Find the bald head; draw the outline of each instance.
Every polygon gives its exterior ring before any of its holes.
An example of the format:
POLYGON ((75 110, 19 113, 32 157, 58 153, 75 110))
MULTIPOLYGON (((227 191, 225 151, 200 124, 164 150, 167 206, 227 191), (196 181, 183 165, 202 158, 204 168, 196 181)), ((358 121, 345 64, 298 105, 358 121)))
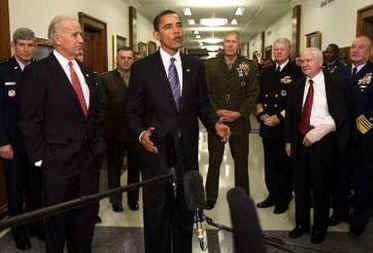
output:
POLYGON ((368 37, 364 36, 360 36, 356 38, 355 38, 352 44, 350 51, 350 57, 353 64, 357 66, 364 64, 368 61, 371 55, 372 49, 372 42, 368 37))

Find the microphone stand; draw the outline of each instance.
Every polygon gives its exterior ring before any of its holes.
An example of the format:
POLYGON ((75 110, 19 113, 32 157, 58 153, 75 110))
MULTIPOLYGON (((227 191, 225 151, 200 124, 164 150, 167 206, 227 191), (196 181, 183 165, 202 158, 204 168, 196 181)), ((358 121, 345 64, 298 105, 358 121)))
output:
MULTIPOLYGON (((262 234, 264 241, 264 243, 275 248, 291 253, 297 253, 283 246, 292 246, 305 249, 313 250, 313 251, 326 253, 330 253, 333 251, 330 251, 324 250, 320 248, 316 248, 302 244, 293 242, 291 242, 274 237, 268 237, 267 235, 263 234, 262 234)), ((204 217, 207 223, 208 224, 214 227, 218 228, 218 230, 223 230, 229 232, 234 233, 234 229, 228 226, 217 223, 213 221, 213 219, 205 215, 204 216, 204 217)), ((338 251, 338 252, 343 253, 342 251, 338 251)))
POLYGON ((43 218, 52 216, 69 211, 69 210, 78 209, 84 206, 97 202, 102 199, 117 193, 121 193, 140 188, 145 186, 148 184, 171 181, 169 180, 174 176, 171 174, 168 174, 142 181, 138 183, 132 184, 125 186, 114 188, 110 190, 94 194, 83 196, 79 198, 49 206, 19 215, 8 218, 0 222, 0 231, 6 228, 13 226, 17 226, 39 220, 43 218))

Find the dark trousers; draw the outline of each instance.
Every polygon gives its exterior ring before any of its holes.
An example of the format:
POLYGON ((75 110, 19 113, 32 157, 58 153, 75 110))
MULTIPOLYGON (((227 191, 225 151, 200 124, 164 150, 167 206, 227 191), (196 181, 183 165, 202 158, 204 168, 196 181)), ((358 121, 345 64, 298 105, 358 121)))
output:
MULTIPOLYGON (((31 197, 30 190, 30 183, 29 178, 30 168, 27 155, 24 149, 20 146, 16 145, 12 145, 14 153, 14 158, 11 160, 4 159, 3 163, 6 170, 8 201, 8 215, 13 216, 21 214, 28 210, 24 209, 24 205, 29 206, 30 201, 31 197)), ((24 236, 28 234, 28 225, 23 225, 12 228, 12 232, 15 237, 20 236, 24 236)))
POLYGON ((290 160, 285 153, 285 146, 284 142, 280 139, 267 138, 263 138, 264 155, 265 171, 265 182, 269 193, 268 198, 272 200, 276 206, 288 206, 289 202, 292 197, 293 182, 292 177, 292 170, 290 160))
MULTIPOLYGON (((249 144, 249 140, 248 131, 241 131, 241 134, 234 134, 229 138, 229 143, 234 163, 235 186, 241 186, 249 195, 249 177, 248 164, 249 144)), ((218 196, 220 167, 222 160, 224 152, 225 144, 221 142, 220 138, 213 134, 209 133, 208 136, 209 165, 208 174, 207 172, 206 189, 207 201, 215 203, 218 196)))
MULTIPOLYGON (((145 253, 152 253, 156 252, 169 253, 192 253, 192 233, 193 213, 188 210, 185 202, 182 184, 185 164, 182 152, 179 151, 177 155, 176 174, 178 179, 177 190, 177 197, 175 199, 169 182, 161 183, 157 183, 146 185, 143 189, 144 234, 145 246, 145 253)), ((167 146, 160 144, 159 155, 151 154, 142 148, 141 154, 144 158, 144 166, 142 171, 142 175, 144 180, 167 174, 168 174, 170 169, 167 160, 168 160, 162 147, 167 146)))
MULTIPOLYGON (((108 147, 107 148, 108 174, 108 181, 109 189, 120 187, 120 181, 121 171, 125 154, 127 154, 128 173, 127 176, 127 184, 137 183, 140 179, 140 164, 137 157, 139 149, 139 144, 126 142, 122 142, 108 139, 107 142, 108 147)), ((134 204, 138 202, 139 194, 139 189, 128 191, 128 203, 132 203, 134 204)), ((110 196, 110 200, 113 204, 122 202, 122 193, 110 196)))
MULTIPOLYGON (((43 200, 44 206, 52 205, 81 197, 86 195, 93 194, 98 192, 99 176, 99 171, 100 161, 89 150, 83 149, 78 152, 71 161, 70 167, 64 168, 69 172, 65 174, 63 171, 57 171, 64 166, 49 163, 45 164, 46 160, 43 160, 43 175, 44 198, 43 200)), ((99 203, 93 203, 77 209, 48 218, 46 218, 46 253, 62 253, 66 242, 69 253, 90 253, 92 240, 94 231, 95 221, 99 207, 99 203)))
POLYGON ((373 140, 373 136, 366 136, 360 135, 358 139, 359 147, 356 151, 358 159, 355 171, 354 180, 356 199, 354 207, 354 211, 351 218, 351 225, 362 226, 368 223, 370 215, 370 211, 373 206, 373 190, 372 186, 373 182, 373 158, 372 154, 373 140))
POLYGON ((311 188, 312 190, 314 213, 314 227, 321 229, 326 229, 327 227, 329 214, 330 190, 330 182, 333 177, 332 172, 333 172, 335 155, 334 153, 336 148, 335 133, 327 134, 321 141, 315 143, 310 147, 306 148, 302 143, 298 143, 294 156, 295 161, 294 166, 294 179, 295 205, 296 223, 306 226, 310 226, 311 188))

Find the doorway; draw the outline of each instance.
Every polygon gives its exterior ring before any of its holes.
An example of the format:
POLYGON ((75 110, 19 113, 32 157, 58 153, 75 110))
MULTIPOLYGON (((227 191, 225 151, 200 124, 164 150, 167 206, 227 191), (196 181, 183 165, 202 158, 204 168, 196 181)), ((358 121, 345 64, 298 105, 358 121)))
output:
POLYGON ((99 73, 106 72, 108 68, 107 47, 107 34, 106 23, 88 15, 82 12, 79 12, 79 21, 82 27, 84 35, 85 42, 84 55, 84 63, 90 67, 94 71, 99 73))
POLYGON ((372 39, 373 39, 373 5, 371 5, 359 10, 358 9, 357 22, 357 30, 356 35, 359 36, 365 35, 372 39))

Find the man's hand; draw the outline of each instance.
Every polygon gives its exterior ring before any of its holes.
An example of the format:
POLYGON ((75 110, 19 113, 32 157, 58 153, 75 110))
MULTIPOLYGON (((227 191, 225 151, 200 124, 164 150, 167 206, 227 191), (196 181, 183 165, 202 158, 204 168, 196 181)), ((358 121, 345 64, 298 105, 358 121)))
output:
POLYGON ((309 147, 313 144, 309 138, 308 139, 307 133, 303 140, 303 144, 305 147, 309 147))
POLYGON ((280 122, 280 121, 278 117, 276 116, 278 115, 274 115, 266 117, 264 121, 263 121, 265 125, 272 127, 276 126, 281 123, 280 122))
POLYGON ((291 143, 285 143, 285 151, 287 156, 290 157, 292 152, 291 143))
POLYGON ((263 114, 259 117, 261 121, 265 122, 270 116, 269 115, 265 113, 266 114, 263 114))
POLYGON ((4 159, 11 160, 14 158, 14 153, 11 145, 9 144, 7 145, 1 146, 0 149, 0 157, 4 159))
POLYGON ((221 137, 221 141, 226 143, 229 139, 231 134, 230 129, 228 126, 221 122, 223 121, 219 120, 215 125, 216 134, 220 137, 221 137))
POLYGON ((154 127, 150 127, 145 131, 144 131, 141 137, 140 142, 146 150, 152 153, 158 154, 158 147, 152 142, 150 137, 155 129, 154 127))
POLYGON ((232 122, 241 117, 241 113, 240 113, 236 111, 226 110, 219 110, 216 112, 219 117, 221 121, 226 122, 232 122))

